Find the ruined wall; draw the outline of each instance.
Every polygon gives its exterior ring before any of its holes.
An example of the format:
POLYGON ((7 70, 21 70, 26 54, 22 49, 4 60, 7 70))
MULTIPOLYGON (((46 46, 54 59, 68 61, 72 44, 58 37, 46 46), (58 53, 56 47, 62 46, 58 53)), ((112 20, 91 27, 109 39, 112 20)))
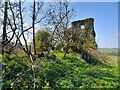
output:
POLYGON ((95 39, 96 35, 94 29, 94 19, 92 18, 86 18, 88 19, 80 20, 72 22, 72 29, 74 36, 80 40, 81 41, 77 43, 82 43, 84 49, 85 48, 90 48, 97 49, 97 45, 95 39))

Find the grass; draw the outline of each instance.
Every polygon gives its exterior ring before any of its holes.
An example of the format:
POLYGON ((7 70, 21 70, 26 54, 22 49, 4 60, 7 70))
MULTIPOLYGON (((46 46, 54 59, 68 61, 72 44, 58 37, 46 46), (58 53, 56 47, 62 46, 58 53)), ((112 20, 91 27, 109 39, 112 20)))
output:
MULTIPOLYGON (((63 59, 63 52, 55 51, 50 52, 51 55, 55 54, 56 56, 56 58, 54 59, 50 58, 50 60, 46 60, 45 58, 40 59, 40 61, 41 63, 38 62, 39 60, 35 63, 41 67, 38 67, 37 72, 36 70, 37 79, 39 83, 38 84, 39 87, 47 87, 52 89, 57 88, 61 89, 68 88, 105 88, 116 88, 119 86, 118 71, 118 65, 116 61, 116 63, 112 63, 114 58, 118 59, 115 57, 110 57, 109 62, 108 64, 103 64, 99 63, 95 64, 89 64, 79 58, 80 56, 79 54, 75 53, 71 53, 67 54, 66 59, 63 59)), ((23 74, 25 69, 26 72, 26 68, 23 68, 21 64, 12 59, 8 64, 9 64, 7 69, 11 70, 12 72, 16 72, 16 69, 18 70, 23 69, 23 74), (13 71, 14 69, 15 71, 13 71)), ((7 80, 6 79, 6 84, 9 80, 9 82, 13 81, 11 80, 15 81, 15 78, 11 78, 13 79, 7 80)), ((24 83, 28 82, 30 78, 29 77, 28 81, 23 80, 21 84, 24 83)), ((19 80, 20 76, 19 78, 16 78, 16 81, 19 80)), ((19 85, 19 82, 16 84, 19 85)), ((25 61, 24 59, 23 61, 25 61)), ((26 64, 25 62, 24 64, 26 64)), ((21 78, 23 78, 22 76, 21 78)), ((27 64, 28 66, 28 63, 27 64)))
POLYGON ((119 63, 120 65, 120 59, 119 61, 120 57, 120 56, 112 55, 106 55, 108 56, 110 65, 116 65, 117 68, 118 66, 119 63))
MULTIPOLYGON (((73 53, 67 54, 66 60, 62 59, 63 55, 63 53, 62 52, 54 51, 56 52, 52 52, 57 56, 57 59, 55 59, 59 61, 59 65, 58 66, 62 65, 61 69, 64 69, 65 74, 64 77, 59 77, 59 79, 55 80, 60 83, 63 82, 65 83, 65 81, 68 82, 74 87, 85 88, 115 88, 119 86, 118 75, 118 67, 117 63, 114 63, 114 65, 111 63, 110 63, 107 65, 103 65, 99 64, 95 65, 89 64, 85 62, 84 62, 77 58, 79 55, 75 53, 73 53), (60 81, 60 80, 64 80, 64 81, 60 81)), ((117 59, 117 57, 112 57, 112 59, 117 59)), ((114 61, 110 59, 109 63, 114 61)), ((61 84, 61 87, 64 87, 64 84, 61 84)))

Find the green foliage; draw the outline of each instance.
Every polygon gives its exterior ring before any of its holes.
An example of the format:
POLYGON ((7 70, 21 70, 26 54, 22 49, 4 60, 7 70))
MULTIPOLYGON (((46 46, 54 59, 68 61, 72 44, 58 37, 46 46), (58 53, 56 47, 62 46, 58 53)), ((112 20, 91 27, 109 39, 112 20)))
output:
MULTIPOLYGON (((54 54, 57 57, 53 60, 48 60, 44 58, 38 58, 35 65, 39 65, 38 69, 37 67, 36 70, 36 83, 37 89, 57 89, 76 88, 116 88, 119 86, 118 71, 118 67, 115 65, 106 65, 96 64, 98 65, 89 64, 78 59, 79 55, 80 54, 72 53, 67 54, 66 59, 61 58, 65 55, 61 52, 57 51, 53 51, 49 54, 52 55, 54 54), (40 64, 39 62, 40 60, 40 64)), ((32 74, 31 69, 26 59, 18 59, 14 58, 11 56, 4 56, 5 58, 3 59, 7 59, 9 58, 11 60, 4 60, 7 61, 6 66, 3 67, 3 73, 2 71, 3 77, 3 90, 9 89, 12 88, 16 90, 20 89, 23 90, 32 90, 32 74)))
POLYGON ((15 57, 16 56, 20 58, 28 57, 27 56, 27 55, 22 49, 18 48, 18 49, 12 51, 11 54, 11 55, 15 57))
POLYGON ((36 34, 36 44, 37 52, 47 51, 49 46, 50 37, 50 33, 48 31, 42 30, 38 30, 36 34))
POLYGON ((30 67, 29 67, 25 64, 28 63, 23 60, 17 59, 16 59, 9 55, 5 54, 4 53, 3 59, 3 63, 5 63, 5 66, 4 64, 2 74, 3 82, 2 89, 5 90, 12 89, 16 90, 20 89, 24 90, 25 89, 32 88, 30 87, 32 84, 31 71, 30 67))
POLYGON ((107 65, 98 65, 100 64, 94 65, 88 64, 77 59, 78 55, 75 53, 71 53, 66 56, 66 60, 60 58, 62 58, 64 54, 57 51, 53 51, 52 54, 53 52, 56 56, 57 57, 55 61, 48 64, 47 65, 44 70, 45 75, 46 79, 49 83, 49 86, 52 88, 115 88, 119 85, 118 76, 118 72, 117 74, 118 68, 113 66, 107 65))
POLYGON ((74 88, 74 86, 72 82, 68 80, 64 80, 63 78, 63 80, 61 79, 56 82, 56 87, 59 88, 74 88))

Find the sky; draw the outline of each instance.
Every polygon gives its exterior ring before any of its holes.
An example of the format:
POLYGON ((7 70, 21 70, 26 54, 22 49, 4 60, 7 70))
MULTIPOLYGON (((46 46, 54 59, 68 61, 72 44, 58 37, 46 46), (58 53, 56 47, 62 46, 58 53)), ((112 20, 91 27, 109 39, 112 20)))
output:
POLYGON ((94 26, 95 30, 97 37, 96 35, 96 40, 98 44, 99 47, 102 48, 117 48, 118 46, 118 36, 120 33, 118 35, 118 3, 116 2, 81 2, 73 3, 72 1, 71 5, 74 7, 75 11, 75 14, 73 19, 72 20, 72 21, 81 20, 86 18, 90 18, 90 17, 94 18, 94 26))

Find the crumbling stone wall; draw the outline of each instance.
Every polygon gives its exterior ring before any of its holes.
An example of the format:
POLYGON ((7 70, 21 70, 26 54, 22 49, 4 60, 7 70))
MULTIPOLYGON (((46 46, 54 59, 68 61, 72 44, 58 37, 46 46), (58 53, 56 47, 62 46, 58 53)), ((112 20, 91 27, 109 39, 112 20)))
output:
POLYGON ((73 40, 76 44, 77 48, 79 48, 81 52, 80 51, 81 55, 81 58, 85 60, 87 61, 85 62, 91 62, 92 59, 93 61, 92 55, 91 55, 88 53, 90 49, 96 50, 97 48, 97 44, 95 40, 96 34, 94 28, 94 19, 92 18, 86 18, 88 19, 80 20, 72 22, 72 26, 73 40))
POLYGON ((72 22, 72 28, 73 34, 77 34, 73 36, 77 36, 75 37, 81 41, 79 42, 77 43, 81 43, 81 46, 82 44, 84 49, 88 48, 97 49, 97 44, 95 40, 96 34, 94 28, 94 19, 92 18, 86 18, 88 19, 80 20, 72 22))

